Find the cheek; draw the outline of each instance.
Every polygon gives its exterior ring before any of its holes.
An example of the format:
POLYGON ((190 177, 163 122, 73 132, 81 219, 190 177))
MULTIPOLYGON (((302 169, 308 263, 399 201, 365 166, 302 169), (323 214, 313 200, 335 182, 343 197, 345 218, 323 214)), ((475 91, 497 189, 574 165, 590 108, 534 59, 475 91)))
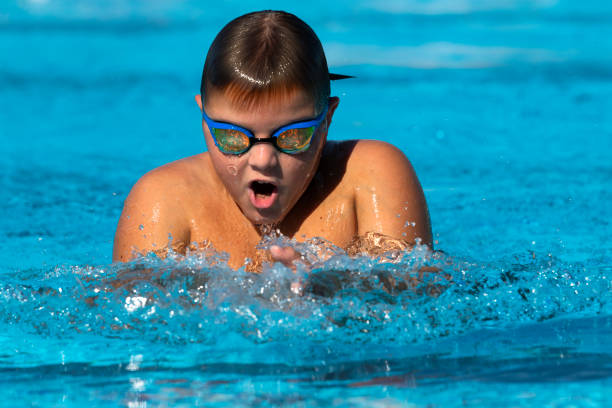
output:
POLYGON ((309 157, 308 160, 299 160, 294 158, 283 166, 284 170, 284 177, 288 182, 292 188, 301 189, 303 185, 309 181, 316 169, 314 167, 314 160, 309 157))
POLYGON ((218 176, 225 181, 229 177, 235 177, 238 175, 240 166, 240 157, 236 156, 227 156, 219 152, 212 139, 206 129, 204 129, 204 133, 207 146, 212 162, 218 176))
POLYGON ((228 190, 232 190, 238 182, 241 171, 241 161, 239 157, 226 156, 218 152, 209 151, 215 171, 228 190))

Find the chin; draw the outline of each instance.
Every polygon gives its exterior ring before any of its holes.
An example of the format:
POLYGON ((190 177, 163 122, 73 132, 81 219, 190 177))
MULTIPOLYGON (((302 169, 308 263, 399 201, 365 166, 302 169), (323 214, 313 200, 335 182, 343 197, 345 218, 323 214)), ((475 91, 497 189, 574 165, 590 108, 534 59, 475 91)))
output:
POLYGON ((267 225, 280 223, 282 221, 282 217, 259 217, 254 220, 251 221, 256 224, 267 225))
POLYGON ((276 212, 271 212, 267 214, 263 214, 255 210, 250 213, 247 217, 253 224, 264 224, 262 225, 271 224, 276 224, 281 222, 283 218, 282 214, 276 212))

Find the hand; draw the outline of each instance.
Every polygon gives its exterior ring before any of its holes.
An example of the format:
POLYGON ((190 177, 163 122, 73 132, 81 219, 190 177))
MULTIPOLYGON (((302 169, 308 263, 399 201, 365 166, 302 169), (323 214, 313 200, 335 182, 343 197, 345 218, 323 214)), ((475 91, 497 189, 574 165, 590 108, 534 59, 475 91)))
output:
MULTIPOLYGON (((296 266, 294 263, 295 260, 300 258, 301 255, 291 247, 283 247, 276 245, 272 245, 269 250, 272 258, 274 262, 279 262, 296 272, 296 266)), ((302 295, 304 286, 300 279, 299 281, 292 282, 291 287, 291 291, 296 294, 302 295)))
POLYGON ((300 258, 301 255, 291 247, 283 247, 276 245, 272 245, 269 250, 272 258, 274 262, 279 262, 291 269, 295 271, 296 267, 294 263, 295 260, 300 258))

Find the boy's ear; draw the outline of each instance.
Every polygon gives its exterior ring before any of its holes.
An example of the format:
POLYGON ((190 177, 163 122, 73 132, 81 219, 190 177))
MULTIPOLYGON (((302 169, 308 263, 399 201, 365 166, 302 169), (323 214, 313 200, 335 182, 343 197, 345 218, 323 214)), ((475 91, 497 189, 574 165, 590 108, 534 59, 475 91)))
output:
POLYGON ((195 95, 195 100, 201 111, 203 110, 201 95, 200 94, 196 94, 198 95, 195 95))
POLYGON ((334 96, 329 98, 329 106, 326 118, 327 122, 328 127, 330 123, 334 113, 339 104, 340 100, 338 97, 334 96))

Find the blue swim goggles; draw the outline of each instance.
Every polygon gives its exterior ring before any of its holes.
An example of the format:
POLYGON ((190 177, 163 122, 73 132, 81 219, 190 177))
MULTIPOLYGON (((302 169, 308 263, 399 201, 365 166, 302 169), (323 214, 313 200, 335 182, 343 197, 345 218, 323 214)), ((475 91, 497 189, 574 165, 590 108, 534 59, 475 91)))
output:
POLYGON ((256 138, 250 130, 230 123, 219 122, 212 120, 202 108, 202 116, 208 127, 217 148, 224 154, 238 155, 246 152, 256 143, 272 143, 279 151, 289 154, 297 154, 306 151, 309 147, 312 139, 317 129, 325 117, 328 110, 327 103, 324 109, 316 118, 311 120, 292 123, 275 130, 269 138, 256 138))

